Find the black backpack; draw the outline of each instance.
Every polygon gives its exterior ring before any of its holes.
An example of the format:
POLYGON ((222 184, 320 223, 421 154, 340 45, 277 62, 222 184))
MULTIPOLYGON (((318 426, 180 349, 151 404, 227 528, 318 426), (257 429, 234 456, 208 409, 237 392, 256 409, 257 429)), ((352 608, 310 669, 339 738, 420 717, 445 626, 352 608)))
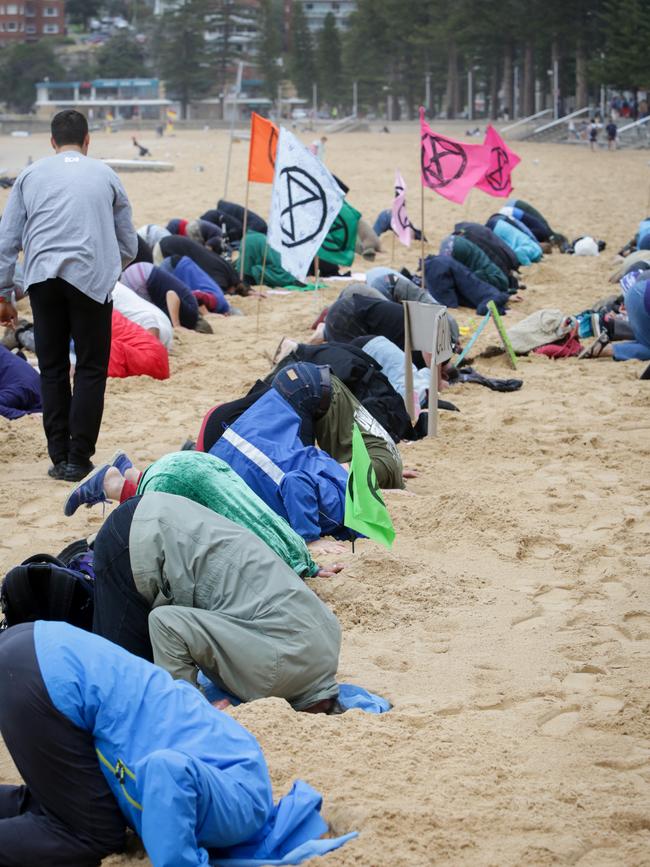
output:
POLYGON ((21 623, 48 620, 64 621, 88 631, 92 631, 94 585, 88 574, 66 566, 61 559, 45 554, 37 554, 27 559, 20 565, 13 568, 7 573, 0 589, 0 606, 4 618, 0 624, 0 629, 5 629, 21 623))

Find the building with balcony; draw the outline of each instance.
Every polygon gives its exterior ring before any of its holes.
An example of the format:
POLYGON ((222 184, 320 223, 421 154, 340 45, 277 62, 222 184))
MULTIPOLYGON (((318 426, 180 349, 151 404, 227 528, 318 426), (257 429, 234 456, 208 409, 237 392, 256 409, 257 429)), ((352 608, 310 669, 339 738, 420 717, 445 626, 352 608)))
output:
POLYGON ((33 42, 44 38, 65 35, 65 5, 64 0, 22 0, 22 2, 8 2, 0 0, 0 46, 20 42, 33 42))

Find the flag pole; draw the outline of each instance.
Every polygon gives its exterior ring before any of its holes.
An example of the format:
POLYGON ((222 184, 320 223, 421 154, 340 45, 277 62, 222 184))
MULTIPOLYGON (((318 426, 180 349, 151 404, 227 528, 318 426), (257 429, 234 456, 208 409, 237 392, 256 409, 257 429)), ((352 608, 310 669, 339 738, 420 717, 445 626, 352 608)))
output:
POLYGON ((265 245, 260 283, 260 287, 258 291, 256 322, 256 334, 259 335, 260 314, 261 298, 261 294, 264 283, 268 249, 268 240, 265 245))
POLYGON ((244 264, 246 248, 246 239, 248 216, 249 201, 250 179, 248 175, 247 177, 243 223, 242 234, 242 243, 240 257, 240 281, 243 280, 244 270, 244 264))
POLYGON ((424 185, 425 184, 421 183, 421 251, 421 262, 422 280, 424 285, 424 269, 425 247, 424 217, 424 185))

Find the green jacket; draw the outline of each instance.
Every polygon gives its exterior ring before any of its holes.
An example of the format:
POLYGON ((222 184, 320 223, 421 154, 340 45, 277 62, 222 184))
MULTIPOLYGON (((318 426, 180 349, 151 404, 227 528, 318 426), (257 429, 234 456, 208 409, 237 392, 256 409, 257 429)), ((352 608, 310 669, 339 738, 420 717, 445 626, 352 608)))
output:
POLYGON ((470 269, 478 278, 492 285, 499 290, 508 291, 509 285, 507 277, 480 247, 471 241, 461 236, 453 236, 453 258, 470 269))
POLYGON ((404 488, 402 461, 398 450, 391 437, 375 418, 366 410, 338 377, 331 373, 331 394, 330 405, 325 415, 317 419, 314 426, 318 445, 340 463, 350 463, 352 456, 352 435, 354 423, 359 427, 377 478, 377 482, 380 488, 404 488))
MULTIPOLYGON (((253 232, 247 232, 246 237, 244 259, 244 274, 247 280, 255 285, 262 285, 262 277, 264 286, 273 288, 304 285, 282 267, 280 254, 268 245, 266 236, 262 234, 253 232)), ((232 264, 234 269, 239 272, 239 259, 232 264)))
POLYGON ((271 696, 286 698, 298 711, 339 693, 335 679, 342 635, 337 618, 277 555, 252 533, 191 500, 165 493, 153 493, 141 499, 135 511, 129 535, 130 562, 137 590, 151 607, 149 629, 155 663, 169 671, 173 677, 196 684, 199 669, 218 686, 244 701, 271 696))
POLYGON ((149 466, 142 475, 137 490, 138 495, 156 491, 179 495, 194 501, 253 532, 302 578, 317 575, 318 567, 311 557, 304 541, 283 518, 279 516, 222 460, 210 454, 192 451, 184 451, 166 455, 149 466))

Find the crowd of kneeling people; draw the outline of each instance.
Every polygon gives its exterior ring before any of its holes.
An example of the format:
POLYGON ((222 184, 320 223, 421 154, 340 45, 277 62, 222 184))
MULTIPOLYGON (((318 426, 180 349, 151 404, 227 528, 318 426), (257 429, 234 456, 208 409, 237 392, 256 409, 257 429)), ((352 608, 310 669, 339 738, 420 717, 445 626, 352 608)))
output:
MULTIPOLYGON (((155 867, 236 862, 240 864, 292 863, 342 844, 349 836, 323 840, 319 795, 301 780, 275 808, 265 759, 255 739, 224 710, 230 705, 271 697, 284 699, 298 712, 333 715, 355 708, 378 714, 391 708, 387 700, 337 678, 342 633, 337 617, 309 586, 310 579, 332 577, 342 565, 318 565, 324 553, 331 559, 359 534, 345 527, 345 501, 354 424, 359 428, 380 488, 401 489, 414 472, 404 468, 396 443, 425 435, 431 376, 431 356, 413 353, 414 413, 406 410, 403 301, 473 307, 483 313, 492 300, 502 312, 522 287, 518 270, 554 246, 568 253, 574 248, 532 206, 516 199, 483 224, 462 222, 423 263, 422 277, 388 268, 371 268, 364 283, 350 282, 317 319, 310 343, 282 338, 270 372, 238 399, 211 407, 182 448, 138 469, 122 449, 78 484, 64 502, 65 515, 106 502, 117 503, 90 544, 84 541, 72 561, 23 564, 8 574, 1 595, 9 630, 0 642, 0 728, 25 785, 0 787, 0 864, 97 865, 104 856, 123 849, 127 825, 139 834, 155 867), (80 574, 93 589, 79 597, 80 574), (38 583, 43 573, 62 585, 38 583)), ((114 296, 116 307, 165 348, 171 345, 173 327, 196 328, 207 312, 231 313, 229 295, 248 292, 264 272, 276 286, 290 279, 263 240, 266 226, 251 214, 242 278, 228 256, 242 238, 241 208, 220 201, 218 209, 192 221, 173 219, 167 227, 143 226, 138 259, 125 270, 114 296)), ((650 259, 642 229, 613 279, 625 281, 624 298, 590 320, 598 339, 583 355, 605 355, 612 336, 623 334, 625 317, 633 339, 614 344, 613 358, 650 358, 650 259)), ((366 259, 388 226, 383 212, 364 236, 366 259)), ((473 380, 506 391, 519 385, 479 376, 473 380)), ((460 329, 450 316, 452 343, 460 350, 460 329)))

